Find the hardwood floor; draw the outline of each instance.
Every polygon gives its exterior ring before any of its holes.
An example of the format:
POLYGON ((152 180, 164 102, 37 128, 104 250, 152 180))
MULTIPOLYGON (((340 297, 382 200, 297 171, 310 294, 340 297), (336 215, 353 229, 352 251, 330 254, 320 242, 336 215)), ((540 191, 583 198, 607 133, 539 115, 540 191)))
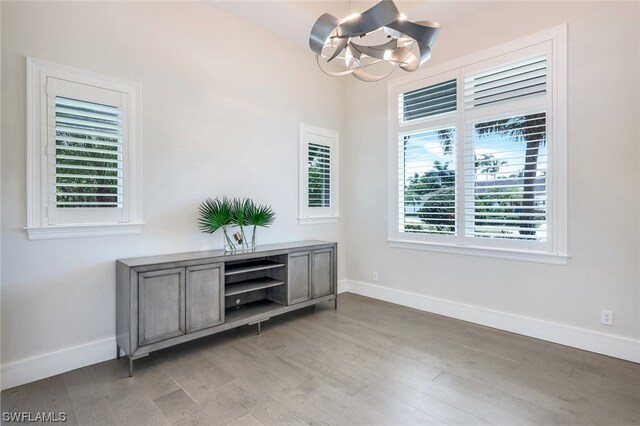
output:
POLYGON ((337 312, 331 302, 264 322, 260 337, 251 326, 155 353, 135 363, 135 377, 127 378, 126 359, 109 361, 1 392, 2 411, 67 412, 68 424, 95 425, 266 425, 289 424, 334 425, 468 424, 640 424, 640 365, 349 294, 341 294, 337 312))

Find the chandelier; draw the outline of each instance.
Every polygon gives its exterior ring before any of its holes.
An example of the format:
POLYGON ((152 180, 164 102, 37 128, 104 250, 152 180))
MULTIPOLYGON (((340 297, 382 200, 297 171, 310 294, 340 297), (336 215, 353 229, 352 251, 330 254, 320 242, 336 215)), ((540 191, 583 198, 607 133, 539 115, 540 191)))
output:
POLYGON ((398 67, 409 72, 415 71, 430 58, 432 45, 440 28, 439 23, 428 21, 409 22, 391 0, 384 0, 362 13, 353 15, 341 19, 327 13, 319 17, 312 28, 309 39, 310 48, 316 55, 318 64, 322 71, 331 76, 342 76, 350 74, 363 81, 371 82, 383 79, 393 72, 398 67))

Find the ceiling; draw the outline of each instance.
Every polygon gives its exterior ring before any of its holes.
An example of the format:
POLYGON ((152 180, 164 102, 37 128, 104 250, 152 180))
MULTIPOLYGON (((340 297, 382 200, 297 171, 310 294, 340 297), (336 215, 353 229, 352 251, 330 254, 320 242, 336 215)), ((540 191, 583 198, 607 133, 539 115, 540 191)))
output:
MULTIPOLYGON (((308 46, 309 33, 316 19, 322 14, 327 12, 339 17, 345 17, 353 13, 359 13, 373 6, 378 1, 332 1, 286 0, 222 1, 210 0, 212 5, 241 18, 253 24, 300 45, 308 46)), ((417 1, 395 0, 399 10, 411 21, 430 20, 438 22, 443 25, 478 13, 497 4, 500 0, 488 1, 417 1)))

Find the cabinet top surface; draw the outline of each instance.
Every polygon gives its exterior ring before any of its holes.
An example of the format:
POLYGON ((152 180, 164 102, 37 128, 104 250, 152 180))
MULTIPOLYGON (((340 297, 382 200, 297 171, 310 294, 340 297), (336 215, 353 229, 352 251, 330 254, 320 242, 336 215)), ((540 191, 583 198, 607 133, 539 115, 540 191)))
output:
POLYGON ((283 252, 328 245, 335 244, 335 242, 315 240, 300 241, 271 244, 259 246, 253 251, 226 252, 222 249, 205 251, 191 252, 140 257, 123 259, 118 259, 118 262, 130 267, 134 267, 176 262, 209 259, 220 262, 238 260, 256 257, 268 256, 277 252, 283 252))

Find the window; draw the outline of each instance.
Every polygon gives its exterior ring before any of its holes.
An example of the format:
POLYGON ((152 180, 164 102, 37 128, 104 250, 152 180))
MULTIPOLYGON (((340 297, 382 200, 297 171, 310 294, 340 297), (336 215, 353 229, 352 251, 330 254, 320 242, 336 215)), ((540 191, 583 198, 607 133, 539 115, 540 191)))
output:
POLYGON ((300 224, 337 222, 338 218, 338 136, 337 132, 301 124, 300 131, 300 224))
POLYGON ((33 59, 28 59, 28 225, 26 229, 30 239, 68 238, 73 237, 127 234, 140 232, 142 226, 139 187, 139 159, 137 144, 137 103, 139 88, 137 84, 98 75, 33 59))
POLYGON ((431 76, 414 81, 390 82, 390 244, 396 247, 415 248, 555 263, 566 263, 566 81, 566 30, 564 26, 497 49, 466 58, 450 66, 445 65, 431 76))

